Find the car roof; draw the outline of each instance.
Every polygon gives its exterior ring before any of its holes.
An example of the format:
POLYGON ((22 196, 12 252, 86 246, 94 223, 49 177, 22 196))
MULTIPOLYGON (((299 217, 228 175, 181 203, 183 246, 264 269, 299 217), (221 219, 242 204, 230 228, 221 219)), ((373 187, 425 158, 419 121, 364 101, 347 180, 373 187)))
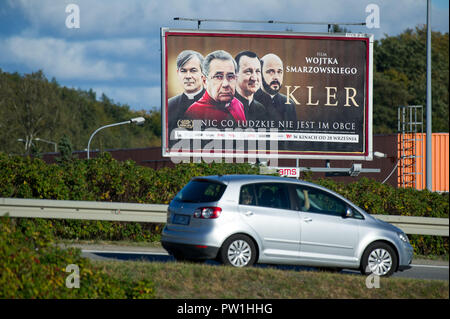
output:
POLYGON ((224 183, 228 184, 233 183, 241 184, 263 182, 275 182, 294 183, 306 185, 311 185, 318 186, 318 185, 301 180, 291 178, 283 177, 268 175, 241 175, 235 174, 237 175, 214 175, 197 177, 194 179, 206 179, 224 183))
POLYGON ((292 178, 283 177, 268 175, 212 175, 210 176, 201 176, 193 178, 194 180, 199 179, 204 179, 221 183, 226 184, 235 184, 238 186, 251 183, 268 182, 281 183, 279 182, 288 183, 309 186, 316 188, 321 189, 333 194, 342 199, 350 202, 348 199, 334 191, 320 185, 314 183, 296 179, 292 178))

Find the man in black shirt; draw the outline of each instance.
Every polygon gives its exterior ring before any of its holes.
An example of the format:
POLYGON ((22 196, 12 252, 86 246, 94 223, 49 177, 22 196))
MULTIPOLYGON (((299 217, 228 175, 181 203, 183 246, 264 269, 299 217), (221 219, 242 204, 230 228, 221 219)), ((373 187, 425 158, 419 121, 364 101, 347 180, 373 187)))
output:
POLYGON ((281 121, 297 121, 297 116, 294 102, 290 100, 291 104, 286 104, 287 96, 280 93, 279 92, 282 86, 283 80, 283 63, 277 55, 270 53, 261 58, 262 78, 262 87, 254 95, 255 99, 266 107, 266 109, 273 111, 271 115, 274 120, 281 121))

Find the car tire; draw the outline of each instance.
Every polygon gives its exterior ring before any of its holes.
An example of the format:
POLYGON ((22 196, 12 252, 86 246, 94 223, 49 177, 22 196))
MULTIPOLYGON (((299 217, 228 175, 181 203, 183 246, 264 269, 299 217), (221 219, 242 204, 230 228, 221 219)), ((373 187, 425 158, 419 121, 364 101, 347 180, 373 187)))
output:
POLYGON ((394 273, 397 268, 398 263, 398 259, 396 254, 393 248, 389 245, 385 243, 381 242, 375 242, 368 246, 365 251, 362 258, 361 265, 361 269, 362 274, 367 275, 373 274, 382 277, 386 277, 390 276, 394 273))
POLYGON ((220 252, 220 258, 221 262, 225 265, 229 265, 235 267, 245 267, 252 266, 256 261, 256 256, 257 252, 256 247, 252 239, 245 235, 238 234, 240 235, 235 235, 227 239, 222 246, 220 252))

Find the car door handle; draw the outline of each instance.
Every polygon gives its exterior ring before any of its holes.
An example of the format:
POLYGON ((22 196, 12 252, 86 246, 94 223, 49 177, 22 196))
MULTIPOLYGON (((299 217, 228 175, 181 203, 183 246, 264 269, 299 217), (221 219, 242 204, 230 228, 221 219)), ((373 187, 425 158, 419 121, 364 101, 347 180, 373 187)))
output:
POLYGON ((248 211, 243 214, 246 216, 250 216, 254 214, 252 211, 248 211))
POLYGON ((304 221, 308 223, 311 222, 312 222, 312 218, 306 217, 305 216, 304 221))

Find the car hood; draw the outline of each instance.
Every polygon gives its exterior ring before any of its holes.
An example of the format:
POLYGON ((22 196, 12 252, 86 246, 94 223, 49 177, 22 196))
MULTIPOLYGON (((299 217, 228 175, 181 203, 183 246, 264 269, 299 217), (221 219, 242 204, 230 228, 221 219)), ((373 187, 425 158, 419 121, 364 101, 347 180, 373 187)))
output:
POLYGON ((389 223, 382 220, 378 219, 374 217, 373 217, 375 221, 385 229, 391 231, 393 231, 399 233, 404 233, 401 229, 389 223))

